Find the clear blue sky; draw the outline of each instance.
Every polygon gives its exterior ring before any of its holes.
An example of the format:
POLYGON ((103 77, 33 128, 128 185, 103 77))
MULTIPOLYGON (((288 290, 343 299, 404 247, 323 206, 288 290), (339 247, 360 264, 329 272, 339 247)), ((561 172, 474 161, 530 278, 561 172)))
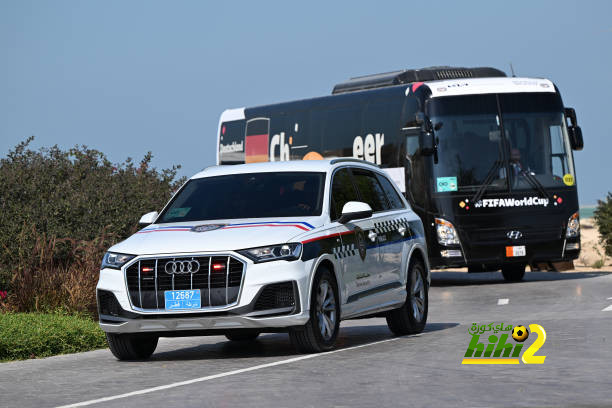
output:
POLYGON ((340 2, 192 1, 0 1, 0 156, 30 135, 36 135, 35 147, 57 144, 65 148, 81 143, 105 152, 112 161, 119 162, 129 156, 138 159, 151 149, 157 168, 184 165, 180 175, 189 175, 214 162, 218 116, 225 108, 257 105, 328 94, 335 83, 357 75, 436 65, 491 66, 508 71, 511 61, 518 75, 548 77, 560 88, 565 104, 576 108, 585 138, 585 150, 575 153, 581 204, 592 204, 612 189, 612 1, 415 2, 355 1, 340 2))

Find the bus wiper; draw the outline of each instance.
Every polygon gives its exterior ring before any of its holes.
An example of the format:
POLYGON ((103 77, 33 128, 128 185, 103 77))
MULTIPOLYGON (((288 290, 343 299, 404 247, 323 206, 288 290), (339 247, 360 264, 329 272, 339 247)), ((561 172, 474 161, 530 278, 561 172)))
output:
POLYGON ((486 177, 484 181, 475 194, 470 200, 472 203, 476 203, 477 201, 481 199, 486 189, 495 179, 495 175, 497 171, 503 162, 500 158, 493 163, 493 164, 486 177))
POLYGON ((539 181, 530 171, 526 170, 520 170, 519 174, 526 178, 526 179, 531 186, 537 190, 543 197, 547 199, 551 202, 551 198, 548 193, 543 186, 539 181))

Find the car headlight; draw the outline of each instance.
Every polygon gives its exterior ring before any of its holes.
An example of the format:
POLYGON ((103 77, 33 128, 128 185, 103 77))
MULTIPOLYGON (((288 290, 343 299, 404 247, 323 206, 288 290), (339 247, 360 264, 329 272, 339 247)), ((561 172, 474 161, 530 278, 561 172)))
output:
POLYGON ((566 238, 571 238, 579 236, 580 231, 579 214, 580 213, 576 212, 569 218, 566 231, 566 238))
POLYGON ((284 244, 254 248, 237 251, 239 253, 247 257, 256 263, 280 260, 285 260, 290 261, 299 259, 302 251, 302 244, 298 243, 287 243, 289 244, 284 244))
POLYGON ((435 218, 436 229, 438 242, 443 245, 456 245, 460 244, 459 240, 458 235, 453 224, 443 219, 435 218))
POLYGON ((128 262, 135 257, 135 255, 131 255, 109 252, 104 255, 102 262, 101 269, 108 268, 119 269, 128 262))

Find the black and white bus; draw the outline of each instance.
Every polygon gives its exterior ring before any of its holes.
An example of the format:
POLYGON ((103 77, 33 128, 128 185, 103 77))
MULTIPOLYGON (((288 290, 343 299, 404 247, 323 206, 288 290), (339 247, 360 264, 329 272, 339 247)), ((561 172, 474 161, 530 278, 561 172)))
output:
POLYGON ((271 105, 227 110, 221 115, 218 132, 217 164, 234 164, 264 161, 315 159, 335 157, 353 157, 381 165, 398 185, 424 223, 431 266, 435 268, 468 267, 470 271, 501 270, 506 280, 521 280, 527 265, 542 270, 567 268, 580 252, 577 187, 572 150, 580 150, 583 146, 582 134, 573 109, 564 107, 558 88, 548 79, 508 77, 495 68, 465 68, 435 67, 359 77, 334 86, 332 95, 271 105))

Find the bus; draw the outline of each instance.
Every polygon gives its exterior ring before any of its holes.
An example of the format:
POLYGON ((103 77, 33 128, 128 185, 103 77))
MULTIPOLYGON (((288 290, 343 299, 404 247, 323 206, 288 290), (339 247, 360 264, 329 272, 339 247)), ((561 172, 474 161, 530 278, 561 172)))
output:
POLYGON ((432 67, 415 70, 406 70, 353 78, 334 87, 331 95, 270 105, 225 110, 219 118, 217 164, 224 165, 264 161, 320 159, 334 157, 349 157, 377 164, 394 180, 424 224, 431 267, 438 269, 467 267, 470 272, 501 271, 507 281, 522 281, 527 265, 533 270, 569 270, 580 252, 579 208, 573 150, 583 149, 583 140, 574 109, 564 106, 559 90, 550 80, 541 78, 508 77, 503 71, 486 67, 474 68, 432 67))

